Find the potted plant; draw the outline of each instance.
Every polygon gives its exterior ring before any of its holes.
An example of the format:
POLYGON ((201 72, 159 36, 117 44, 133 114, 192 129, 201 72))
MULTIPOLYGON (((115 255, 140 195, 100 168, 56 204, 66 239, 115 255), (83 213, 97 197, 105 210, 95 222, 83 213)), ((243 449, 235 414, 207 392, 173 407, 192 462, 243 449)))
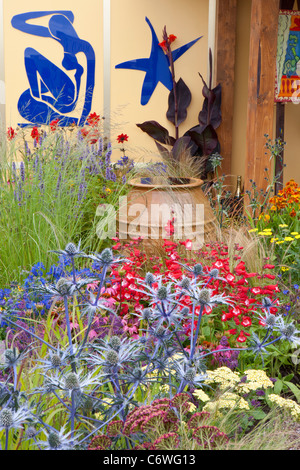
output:
POLYGON ((132 188, 119 212, 119 232, 122 238, 133 237, 143 233, 147 239, 150 233, 152 239, 160 240, 174 236, 176 229, 170 231, 171 224, 177 224, 177 232, 182 233, 182 239, 197 237, 203 240, 215 231, 216 221, 213 211, 207 198, 202 191, 203 180, 211 170, 209 156, 220 150, 216 129, 221 123, 221 85, 212 89, 212 55, 210 50, 210 72, 209 85, 206 84, 201 74, 199 74, 203 82, 203 89, 204 103, 198 117, 198 124, 186 132, 183 136, 179 137, 179 127, 185 120, 187 116, 187 109, 191 101, 191 92, 181 77, 176 81, 171 45, 175 40, 177 36, 167 34, 166 27, 163 28, 163 41, 159 44, 167 55, 170 64, 173 86, 169 94, 167 116, 168 120, 175 126, 175 137, 171 136, 168 131, 156 121, 147 121, 136 126, 153 138, 165 164, 165 173, 153 174, 153 167, 141 178, 134 178, 129 183, 132 188), (172 216, 172 211, 175 206, 182 208, 180 217, 172 216), (135 212, 131 210, 133 206, 141 208, 138 219, 135 212), (151 214, 162 208, 159 219, 155 213, 154 220, 151 214), (201 205, 204 209, 202 217, 196 212, 201 205), (191 213, 187 215, 184 211, 184 207, 191 207, 191 213), (168 215, 171 219, 166 223, 168 215), (140 231, 136 231, 138 223, 140 231), (135 230, 129 230, 130 225, 135 230))
POLYGON ((187 116, 187 109, 191 102, 191 93, 188 87, 181 77, 177 82, 176 80, 171 45, 175 40, 177 36, 167 34, 166 27, 164 27, 163 34, 163 40, 160 44, 167 55, 170 64, 173 86, 168 98, 168 109, 166 115, 167 119, 174 125, 175 137, 170 135, 167 129, 154 120, 144 122, 136 126, 153 138, 160 153, 165 161, 178 163, 182 154, 184 154, 188 151, 193 159, 198 162, 201 170, 198 176, 202 178, 206 178, 208 173, 212 170, 209 157, 215 153, 219 153, 220 146, 216 130, 221 123, 221 85, 212 88, 212 54, 210 49, 209 56, 209 82, 208 86, 200 73, 198 73, 203 83, 203 89, 202 91, 204 98, 202 109, 198 116, 199 123, 187 131, 180 138, 179 133, 179 127, 185 120, 187 116))

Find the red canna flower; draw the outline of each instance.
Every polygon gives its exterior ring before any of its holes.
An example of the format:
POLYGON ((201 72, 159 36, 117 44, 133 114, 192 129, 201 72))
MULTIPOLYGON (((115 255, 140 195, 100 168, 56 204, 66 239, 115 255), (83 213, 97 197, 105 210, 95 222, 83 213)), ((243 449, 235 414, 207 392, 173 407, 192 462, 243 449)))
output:
POLYGON ((170 34, 168 38, 169 43, 170 43, 174 42, 177 38, 174 34, 170 34))
POLYGON ((165 51, 163 52, 167 52, 167 47, 169 43, 169 45, 177 39, 177 37, 175 35, 171 34, 168 37, 167 41, 165 40, 163 40, 160 44, 159 42, 159 46, 165 51))
POLYGON ((128 141, 128 136, 127 134, 123 134, 123 133, 119 135, 118 134, 117 139, 118 143, 123 143, 124 141, 128 141))

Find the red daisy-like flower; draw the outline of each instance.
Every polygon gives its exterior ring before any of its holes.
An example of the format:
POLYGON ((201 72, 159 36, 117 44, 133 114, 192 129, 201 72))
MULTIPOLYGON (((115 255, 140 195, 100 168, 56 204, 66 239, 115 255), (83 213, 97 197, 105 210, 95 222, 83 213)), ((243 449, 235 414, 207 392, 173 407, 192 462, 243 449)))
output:
POLYGON ((95 113, 90 113, 90 114, 87 119, 87 123, 92 126, 94 127, 95 126, 99 123, 100 119, 100 115, 99 115, 94 112, 95 113))
POLYGON ((118 134, 117 139, 118 143, 123 143, 124 141, 128 141, 128 136, 127 134, 123 134, 123 133, 119 135, 118 134))

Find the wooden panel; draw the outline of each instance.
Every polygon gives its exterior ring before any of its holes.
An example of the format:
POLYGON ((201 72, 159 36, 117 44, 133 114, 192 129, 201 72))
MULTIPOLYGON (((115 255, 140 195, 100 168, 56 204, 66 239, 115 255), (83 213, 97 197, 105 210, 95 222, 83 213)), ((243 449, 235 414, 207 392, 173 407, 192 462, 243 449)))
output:
POLYGON ((222 123, 217 131, 221 147, 221 154, 223 158, 222 167, 222 172, 226 174, 231 174, 232 138, 234 99, 235 58, 236 36, 237 6, 237 0, 217 0, 216 25, 215 58, 215 80, 216 84, 221 83, 222 87, 222 123))
POLYGON ((245 173, 245 190, 251 189, 250 178, 254 181, 259 189, 266 189, 268 183, 265 179, 266 174, 264 169, 270 167, 269 154, 266 153, 265 145, 266 141, 264 135, 268 134, 272 139, 273 135, 274 111, 275 111, 274 98, 274 91, 276 64, 276 57, 278 26, 279 0, 252 0, 249 64, 248 97, 247 122, 246 160, 245 173))

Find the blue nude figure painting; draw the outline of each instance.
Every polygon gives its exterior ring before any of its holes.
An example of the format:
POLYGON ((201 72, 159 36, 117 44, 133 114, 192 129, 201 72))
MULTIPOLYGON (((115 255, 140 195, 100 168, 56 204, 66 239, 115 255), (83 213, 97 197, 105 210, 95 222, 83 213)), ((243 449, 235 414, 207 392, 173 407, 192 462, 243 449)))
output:
POLYGON ((15 15, 12 19, 11 23, 14 28, 28 34, 57 41, 63 49, 63 59, 60 68, 34 48, 27 47, 24 52, 25 69, 30 87, 22 93, 18 101, 18 110, 20 114, 28 123, 20 123, 21 126, 49 124, 53 120, 59 119, 59 126, 83 125, 91 110, 95 81, 95 53, 90 43, 78 37, 73 25, 75 15, 70 11, 34 11, 15 15), (49 15, 48 27, 29 22, 49 15), (81 51, 86 57, 86 70, 80 65, 76 56, 81 51), (84 86, 84 99, 79 104, 79 94, 84 86), (80 109, 79 117, 71 116, 76 109, 80 109), (81 79, 86 71, 86 80, 81 79))

